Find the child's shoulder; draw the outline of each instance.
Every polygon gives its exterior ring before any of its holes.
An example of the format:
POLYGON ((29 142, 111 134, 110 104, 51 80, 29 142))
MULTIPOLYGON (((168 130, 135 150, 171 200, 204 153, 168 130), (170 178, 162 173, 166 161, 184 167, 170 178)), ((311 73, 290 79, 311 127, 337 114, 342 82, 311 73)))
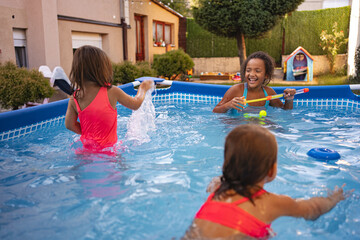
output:
POLYGON ((263 87, 269 95, 273 95, 276 94, 275 90, 271 87, 267 86, 263 86, 263 87))
POLYGON ((292 204, 294 200, 290 197, 286 195, 281 195, 269 192, 265 192, 267 193, 262 196, 260 196, 261 201, 265 202, 268 207, 272 209, 280 209, 288 206, 292 204))
POLYGON ((238 83, 234 85, 229 89, 240 91, 238 90, 243 90, 244 88, 244 83, 238 83))

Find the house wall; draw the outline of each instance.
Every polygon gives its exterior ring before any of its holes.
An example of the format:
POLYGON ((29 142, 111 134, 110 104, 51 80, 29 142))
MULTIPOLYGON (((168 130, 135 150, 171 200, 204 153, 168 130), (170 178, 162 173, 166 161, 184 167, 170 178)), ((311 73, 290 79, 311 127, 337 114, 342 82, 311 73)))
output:
POLYGON ((134 16, 135 14, 139 15, 144 16, 145 42, 145 60, 151 62, 153 61, 153 54, 162 54, 166 52, 166 47, 156 46, 153 45, 153 33, 152 29, 154 20, 172 24, 172 37, 174 45, 170 49, 178 49, 179 18, 179 17, 168 11, 163 8, 157 4, 153 2, 151 4, 145 3, 135 2, 132 5, 130 13, 131 25, 131 29, 129 30, 129 34, 134 40, 129 42, 129 53, 133 53, 131 58, 135 59, 135 39, 135 29, 134 16))
POLYGON ((57 0, 58 15, 62 15, 69 16, 87 19, 91 19, 111 23, 120 24, 120 0, 108 0, 104 1, 94 0, 57 0))
MULTIPOLYGON (((61 42, 60 53, 61 65, 66 73, 70 73, 73 56, 72 37, 72 32, 95 33, 101 35, 102 41, 102 50, 104 50, 112 61, 117 63, 123 61, 123 47, 122 28, 119 26, 107 26, 99 24, 94 24, 68 20, 64 20, 58 19, 59 37, 59 41, 61 42)), ((120 0, 114 0, 100 1, 96 0, 57 0, 58 15, 89 20, 94 20, 105 23, 103 24, 111 23, 115 25, 120 23, 120 0)))
POLYGON ((27 47, 29 63, 29 68, 37 68, 41 65, 48 65, 52 69, 56 66, 60 65, 59 39, 57 21, 57 9, 56 0, 32 0, 30 1, 24 1, 25 5, 24 5, 27 18, 28 27, 26 32, 27 36, 27 41, 28 47, 27 47))
MULTIPOLYGON (((52 69, 56 66, 60 66, 64 68, 66 75, 70 73, 73 53, 72 46, 72 32, 95 33, 101 35, 103 49, 109 56, 113 62, 122 62, 124 59, 123 44, 123 29, 121 25, 122 10, 120 6, 124 0, 107 0, 105 1, 93 0, 0 0, 0 62, 11 61, 16 62, 13 35, 13 28, 24 29, 26 34, 28 67, 37 69, 42 65, 47 65, 52 69)), ((152 24, 154 20, 161 21, 172 24, 172 37, 174 45, 169 49, 178 49, 179 16, 156 3, 134 1, 134 3, 129 3, 130 17, 130 23, 127 28, 127 44, 128 60, 136 62, 136 36, 134 15, 139 15, 144 16, 145 50, 145 61, 153 61, 153 54, 161 54, 166 52, 167 47, 153 47, 153 41, 152 24)))
POLYGON ((4 62, 9 61, 16 62, 15 57, 14 45, 13 38, 13 28, 26 29, 28 28, 27 22, 27 18, 24 6, 24 0, 16 0, 18 1, 10 0, 2 0, 0 10, 0 62, 4 62))
POLYGON ((59 36, 59 40, 61 43, 60 49, 60 53, 61 65, 66 73, 68 74, 70 73, 73 56, 72 37, 72 32, 76 32, 97 33, 101 35, 102 39, 102 50, 108 55, 112 62, 117 63, 123 61, 123 53, 122 28, 118 27, 105 26, 86 23, 77 22, 62 20, 58 20, 59 36))

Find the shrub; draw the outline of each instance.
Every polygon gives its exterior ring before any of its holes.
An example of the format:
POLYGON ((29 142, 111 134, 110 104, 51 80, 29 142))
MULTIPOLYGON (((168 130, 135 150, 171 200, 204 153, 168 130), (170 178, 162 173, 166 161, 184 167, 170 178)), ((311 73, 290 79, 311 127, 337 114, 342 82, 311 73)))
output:
POLYGON ((25 68, 18 68, 14 63, 10 62, 6 62, 4 65, 0 64, 0 103, 3 108, 8 108, 17 109, 21 106, 28 102, 34 102, 38 101, 42 99, 51 97, 54 92, 53 88, 50 86, 49 82, 39 71, 35 70, 28 70, 25 68))
POLYGON ((149 63, 145 62, 139 62, 134 65, 132 62, 128 61, 123 61, 125 62, 115 64, 114 62, 113 65, 113 69, 114 77, 113 75, 114 80, 114 84, 123 84, 131 82, 135 80, 136 78, 144 76, 156 76, 155 70, 151 69, 149 63))
POLYGON ((173 50, 161 55, 155 55, 154 57, 154 61, 152 67, 157 71, 158 75, 166 77, 170 79, 174 79, 180 74, 184 74, 189 70, 193 68, 194 64, 194 63, 190 56, 187 54, 181 49, 177 50, 173 50))
POLYGON ((114 84, 123 84, 134 81, 134 80, 137 76, 138 70, 136 66, 134 65, 129 61, 124 61, 123 63, 117 64, 113 64, 114 80, 114 84))
POLYGON ((321 42, 320 43, 321 48, 325 51, 327 57, 330 63, 330 71, 333 75, 335 73, 334 68, 336 57, 337 56, 341 46, 346 44, 348 40, 349 39, 345 38, 344 33, 343 31, 338 32, 337 27, 338 26, 337 22, 335 22, 332 29, 332 33, 327 33, 326 29, 321 32, 320 37, 321 42))
POLYGON ((157 75, 156 70, 152 69, 150 64, 149 63, 145 61, 140 61, 142 62, 137 62, 136 65, 138 69, 139 73, 138 72, 138 77, 149 76, 155 77, 157 75))

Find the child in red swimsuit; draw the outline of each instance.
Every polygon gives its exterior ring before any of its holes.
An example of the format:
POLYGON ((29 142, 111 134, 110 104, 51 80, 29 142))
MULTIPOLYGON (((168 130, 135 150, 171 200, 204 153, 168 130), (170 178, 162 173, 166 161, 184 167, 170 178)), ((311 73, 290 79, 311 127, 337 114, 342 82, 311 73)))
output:
POLYGON ((93 150, 97 151, 108 147, 112 147, 117 141, 117 113, 116 106, 117 102, 128 108, 135 110, 139 108, 144 100, 146 91, 153 87, 153 82, 149 80, 143 82, 140 86, 135 97, 131 97, 118 87, 112 87, 113 72, 111 62, 105 52, 98 48, 91 46, 83 46, 76 50, 73 59, 70 75, 70 79, 73 89, 77 89, 71 97, 69 101, 65 119, 65 124, 66 128, 76 133, 81 135, 80 139, 85 149, 93 150), (76 121, 79 117, 80 122, 76 121))
POLYGON ((200 209, 195 216, 194 222, 186 233, 183 239, 200 239, 217 238, 236 237, 236 239, 251 238, 270 238, 273 234, 270 226, 272 221, 282 216, 302 217, 306 219, 315 220, 321 215, 331 210, 337 203, 345 198, 343 191, 343 185, 341 188, 335 187, 335 190, 326 197, 314 197, 307 200, 293 199, 287 196, 274 194, 266 191, 263 188, 265 184, 275 179, 277 172, 277 143, 275 137, 266 129, 257 125, 248 124, 237 127, 231 131, 226 138, 225 147, 223 169, 222 167, 223 174, 215 187, 215 192, 211 193, 207 200, 200 209))

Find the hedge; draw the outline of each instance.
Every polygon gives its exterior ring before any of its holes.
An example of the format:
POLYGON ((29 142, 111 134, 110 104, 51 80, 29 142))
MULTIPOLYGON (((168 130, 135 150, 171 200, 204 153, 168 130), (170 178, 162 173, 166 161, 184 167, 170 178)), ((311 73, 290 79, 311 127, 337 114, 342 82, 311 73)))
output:
MULTIPOLYGON (((349 27, 350 15, 351 9, 350 6, 310 11, 298 11, 294 12, 285 19, 280 21, 267 35, 264 39, 246 39, 246 50, 248 55, 253 52, 261 50, 269 53, 278 63, 281 62, 282 38, 282 25, 285 29, 285 55, 290 54, 299 46, 304 47, 311 55, 323 55, 324 53, 319 45, 320 41, 319 37, 322 30, 326 30, 330 32, 335 21, 338 22, 338 29, 344 31, 345 36, 349 36, 349 27)), ((237 57, 238 53, 236 40, 218 36, 203 29, 192 19, 188 18, 187 21, 187 53, 192 57, 237 57)), ((347 53, 347 46, 343 46, 338 54, 347 53)))

